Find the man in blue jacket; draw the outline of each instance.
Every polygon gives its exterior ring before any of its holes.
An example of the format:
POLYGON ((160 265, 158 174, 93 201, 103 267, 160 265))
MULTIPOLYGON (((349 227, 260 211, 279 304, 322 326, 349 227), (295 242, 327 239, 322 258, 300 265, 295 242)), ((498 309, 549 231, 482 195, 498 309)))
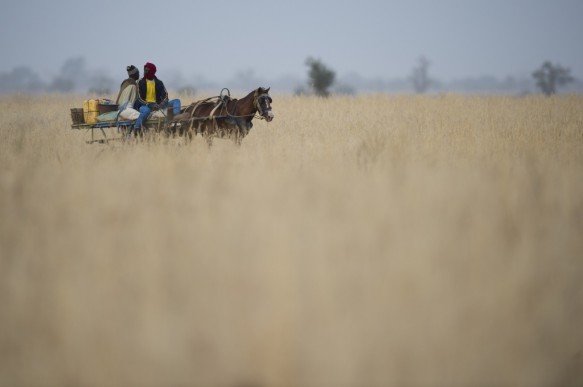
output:
POLYGON ((134 108, 140 112, 140 116, 136 121, 134 128, 137 133, 140 132, 143 122, 145 122, 152 111, 163 109, 171 106, 175 115, 180 113, 181 103, 179 99, 168 100, 168 93, 163 82, 156 77, 156 66, 149 62, 144 65, 144 77, 139 80, 137 86, 137 98, 134 108))

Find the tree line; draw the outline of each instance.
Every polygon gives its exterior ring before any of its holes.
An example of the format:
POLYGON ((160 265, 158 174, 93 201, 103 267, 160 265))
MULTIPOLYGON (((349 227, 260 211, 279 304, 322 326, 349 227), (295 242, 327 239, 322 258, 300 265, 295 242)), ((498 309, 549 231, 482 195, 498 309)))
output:
MULTIPOLYGON (((110 94, 117 86, 118 82, 103 73, 96 72, 90 73, 83 57, 68 59, 62 66, 59 73, 49 82, 45 82, 34 72, 29 67, 20 66, 7 73, 0 73, 0 93, 27 92, 54 92, 65 93, 84 90, 90 93, 105 95, 110 94)), ((493 92, 504 90, 516 90, 516 80, 510 78, 501 83, 490 77, 485 77, 451 83, 446 85, 431 77, 429 71, 431 63, 428 59, 422 56, 417 61, 407 78, 399 81, 400 86, 395 90, 404 90, 412 88, 416 93, 421 94, 430 91, 443 91, 453 88, 453 90, 485 90, 493 92)), ((309 56, 305 61, 307 68, 307 81, 294 89, 295 94, 311 94, 322 97, 327 97, 333 92, 339 94, 354 94, 357 90, 348 84, 359 83, 359 80, 343 84, 339 81, 335 71, 321 60, 309 56)), ((575 81, 570 69, 546 60, 542 65, 531 74, 535 86, 545 95, 555 94, 559 88, 575 81)), ((385 90, 381 84, 375 84, 375 90, 385 90)), ((194 87, 187 88, 193 93, 194 87)))
MULTIPOLYGON (((549 96, 556 93, 558 88, 575 81, 575 79, 571 74, 571 70, 558 64, 554 64, 549 61, 545 61, 540 68, 536 69, 532 74, 537 86, 543 94, 549 96)), ((336 73, 319 59, 308 57, 306 61, 308 68, 308 79, 307 84, 309 88, 314 95, 327 98, 330 94, 330 87, 335 83, 336 73)), ((421 94, 427 92, 435 82, 429 75, 429 69, 430 63, 428 59, 422 56, 418 59, 418 63, 414 66, 408 79, 416 93, 421 94)), ((306 89, 298 88, 295 94, 304 94, 306 89)))

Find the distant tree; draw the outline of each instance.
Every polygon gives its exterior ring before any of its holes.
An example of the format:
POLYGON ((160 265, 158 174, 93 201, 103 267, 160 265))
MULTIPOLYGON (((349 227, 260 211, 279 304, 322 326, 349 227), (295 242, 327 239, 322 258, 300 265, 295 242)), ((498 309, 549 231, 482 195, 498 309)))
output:
POLYGON ((294 88, 294 95, 299 96, 305 96, 310 94, 308 90, 303 86, 305 85, 299 85, 294 88))
POLYGON ((532 75, 535 79, 537 85, 545 95, 549 96, 556 93, 557 86, 558 87, 574 81, 574 79, 570 74, 570 69, 564 68, 558 64, 554 65, 551 62, 547 61, 543 63, 540 69, 536 70, 532 75))
POLYGON ((53 79, 47 87, 47 91, 65 93, 72 92, 76 89, 88 87, 95 88, 93 85, 90 85, 89 74, 86 67, 86 60, 82 57, 73 58, 67 59, 61 67, 60 74, 53 78, 53 79))
POLYGON ((41 80, 39 76, 29 68, 24 66, 15 67, 10 73, 0 73, 0 93, 9 92, 39 92, 44 90, 46 86, 41 80))
POLYGON ((333 93, 336 95, 355 95, 356 93, 356 89, 352 86, 351 85, 342 83, 343 84, 337 84, 334 86, 333 93))
POLYGON ((60 75, 62 78, 71 79, 77 81, 84 79, 88 77, 88 73, 86 61, 87 60, 83 57, 68 58, 61 67, 60 71, 60 75))
POLYGON ((98 86, 93 86, 88 89, 88 93, 102 97, 109 95, 112 93, 111 89, 107 88, 108 87, 103 88, 98 86))
POLYGON ((415 92, 420 94, 426 92, 429 88, 431 81, 428 75, 428 70, 430 63, 425 57, 420 57, 418 61, 418 66, 414 67, 410 79, 412 81, 415 92))
POLYGON ((107 75, 100 73, 98 73, 91 76, 89 80, 90 84, 88 91, 90 94, 94 94, 104 96, 111 94, 114 84, 115 86, 115 81, 107 75))
POLYGON ((48 91, 51 92, 55 92, 66 93, 71 92, 73 91, 75 87, 75 83, 73 80, 60 77, 55 77, 51 83, 48 87, 48 91))
POLYGON ((187 85, 187 86, 180 87, 177 91, 180 95, 191 97, 195 96, 196 92, 196 90, 194 86, 187 85))
POLYGON ((309 78, 308 82, 310 86, 313 90, 316 95, 323 97, 329 97, 329 92, 328 90, 335 80, 335 72, 330 69, 319 60, 308 57, 306 60, 306 64, 309 68, 308 76, 309 78))

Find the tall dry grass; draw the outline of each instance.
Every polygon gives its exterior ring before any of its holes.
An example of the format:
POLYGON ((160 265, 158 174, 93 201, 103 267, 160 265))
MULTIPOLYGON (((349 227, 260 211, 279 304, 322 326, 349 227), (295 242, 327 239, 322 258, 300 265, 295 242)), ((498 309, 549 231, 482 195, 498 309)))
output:
POLYGON ((88 133, 70 130, 69 108, 79 106, 84 96, 6 97, 0 98, 0 386, 494 386, 564 386, 583 385, 583 96, 566 97, 368 96, 321 99, 274 95, 275 120, 269 124, 259 120, 240 148, 218 139, 211 151, 199 136, 187 147, 179 141, 85 145, 88 133))

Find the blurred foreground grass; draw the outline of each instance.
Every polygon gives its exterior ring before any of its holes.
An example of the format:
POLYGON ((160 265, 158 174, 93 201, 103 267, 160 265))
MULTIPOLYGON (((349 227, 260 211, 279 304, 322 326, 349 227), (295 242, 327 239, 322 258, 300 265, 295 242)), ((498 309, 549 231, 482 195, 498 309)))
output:
POLYGON ((274 122, 257 121, 241 148, 217 139, 211 151, 199 136, 187 147, 180 140, 86 145, 87 133, 70 130, 69 108, 79 106, 84 97, 0 97, 0 386, 180 386, 185 385, 242 386, 466 386, 471 385, 564 386, 583 385, 583 97, 364 96, 323 99, 274 95, 274 122))

